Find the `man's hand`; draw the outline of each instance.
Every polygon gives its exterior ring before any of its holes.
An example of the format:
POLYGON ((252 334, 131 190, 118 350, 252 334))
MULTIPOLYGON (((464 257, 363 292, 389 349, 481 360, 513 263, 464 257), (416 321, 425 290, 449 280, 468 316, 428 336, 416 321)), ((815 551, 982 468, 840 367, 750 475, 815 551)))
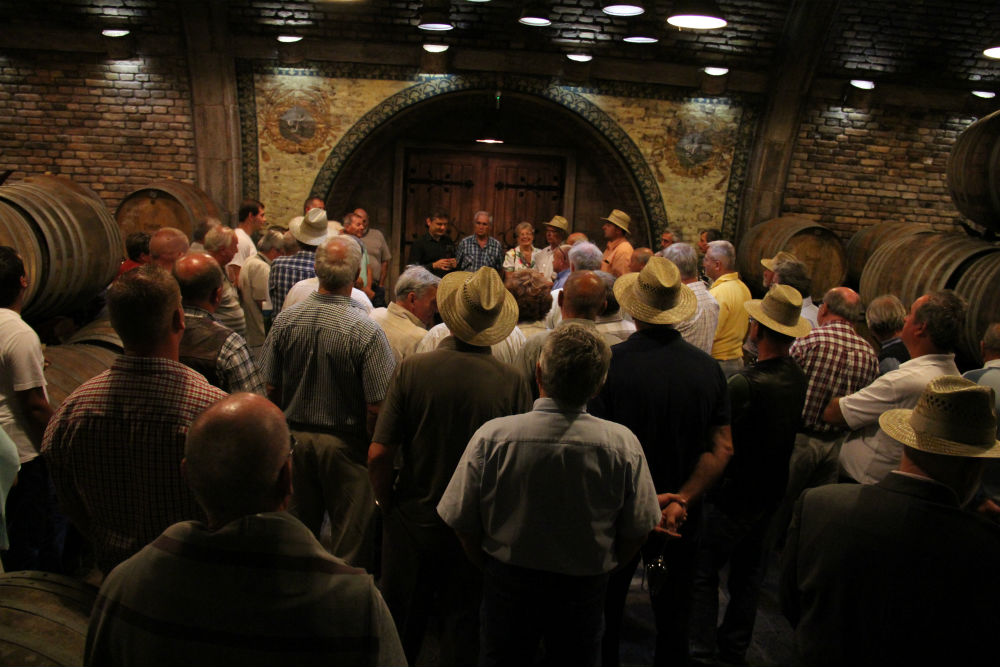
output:
POLYGON ((664 534, 671 538, 680 538, 683 536, 679 532, 680 527, 683 525, 687 518, 687 512, 686 503, 681 497, 676 494, 661 494, 657 497, 661 500, 662 509, 660 522, 654 530, 664 534), (664 497, 667 497, 665 505, 664 503, 664 497))
POLYGON ((457 264, 457 260, 453 258, 442 258, 432 263, 432 267, 439 270, 449 270, 454 268, 457 264))

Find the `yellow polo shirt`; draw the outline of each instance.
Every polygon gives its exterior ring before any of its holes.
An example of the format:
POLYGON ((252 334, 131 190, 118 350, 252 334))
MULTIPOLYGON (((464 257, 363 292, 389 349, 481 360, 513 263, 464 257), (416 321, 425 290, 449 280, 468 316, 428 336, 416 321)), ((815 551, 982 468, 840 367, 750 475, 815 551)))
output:
POLYGON ((752 296, 748 288, 739 278, 738 273, 732 272, 718 277, 709 290, 711 294, 719 303, 719 317, 712 349, 712 357, 718 360, 730 360, 742 357, 742 345, 748 329, 749 317, 743 303, 751 300, 752 296))

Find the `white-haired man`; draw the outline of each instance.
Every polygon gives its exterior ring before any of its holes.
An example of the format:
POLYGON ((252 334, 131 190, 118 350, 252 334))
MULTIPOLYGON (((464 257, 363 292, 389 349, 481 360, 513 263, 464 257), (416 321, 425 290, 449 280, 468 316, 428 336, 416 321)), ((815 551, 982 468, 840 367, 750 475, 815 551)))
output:
POLYGON ((410 354, 414 353, 418 345, 433 322, 434 316, 437 311, 436 299, 437 287, 441 279, 418 264, 407 268, 397 279, 395 287, 395 300, 387 307, 373 309, 369 316, 381 326, 385 333, 397 363, 410 354))
POLYGON ((742 350, 743 342, 748 329, 749 319, 743 304, 752 299, 750 291, 740 279, 736 267, 735 249, 730 242, 722 240, 709 242, 703 261, 705 273, 713 281, 710 292, 719 304, 719 316, 711 354, 719 363, 727 378, 739 371, 743 367, 742 350))

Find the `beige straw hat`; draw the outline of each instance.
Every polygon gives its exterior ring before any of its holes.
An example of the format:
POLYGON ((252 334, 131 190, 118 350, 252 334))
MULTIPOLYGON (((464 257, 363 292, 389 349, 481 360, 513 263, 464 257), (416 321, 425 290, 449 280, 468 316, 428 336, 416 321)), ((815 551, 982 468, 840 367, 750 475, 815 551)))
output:
POLYGON ((797 257, 793 254, 785 251, 780 251, 772 258, 764 258, 759 261, 767 270, 774 272, 777 264, 782 261, 799 261, 797 257))
POLYGON ((328 233, 328 222, 325 210, 314 207, 302 218, 293 218, 289 224, 290 231, 297 240, 305 244, 313 246, 319 246, 326 240, 328 233))
POLYGON ((626 234, 630 233, 629 227, 630 223, 630 216, 618 209, 613 209, 609 216, 601 219, 601 220, 605 220, 622 229, 626 234))
POLYGON ((569 234, 569 225, 568 220, 564 217, 556 214, 551 220, 545 223, 545 225, 561 230, 565 234, 569 234))
POLYGON ((457 271, 447 274, 438 285, 437 300, 439 312, 452 334, 461 340, 472 345, 489 346, 504 340, 512 331, 517 321, 519 312, 514 296, 506 289, 496 270, 489 267, 483 267, 474 273, 462 271, 457 271))
POLYGON ((780 333, 797 338, 807 335, 811 330, 811 324, 805 319, 800 316, 802 304, 802 298, 799 292, 789 285, 777 284, 772 287, 765 296, 763 300, 752 300, 744 303, 744 308, 752 318, 767 327, 780 333))
POLYGON ((884 412, 879 419, 879 424, 884 432, 897 441, 924 452, 949 456, 983 458, 1000 458, 1000 441, 996 440, 997 420, 994 389, 957 376, 941 376, 928 383, 914 409, 897 409, 884 412))
POLYGON ((621 306, 637 320, 653 324, 673 324, 687 320, 697 311, 697 298, 691 290, 681 282, 679 271, 674 263, 664 257, 652 256, 641 272, 624 274, 615 281, 613 289, 616 298, 621 306))

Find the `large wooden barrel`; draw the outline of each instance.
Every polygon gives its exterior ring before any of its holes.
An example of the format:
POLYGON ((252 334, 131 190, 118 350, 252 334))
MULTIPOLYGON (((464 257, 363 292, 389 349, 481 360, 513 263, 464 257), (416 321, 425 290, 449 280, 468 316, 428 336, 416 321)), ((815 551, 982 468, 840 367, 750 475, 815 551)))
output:
POLYGON ((874 253, 863 271, 860 283, 860 295, 865 304, 881 294, 895 294, 907 307, 923 294, 938 290, 955 288, 958 281, 975 260, 983 256, 1000 251, 999 247, 959 234, 926 234, 906 237, 885 243, 874 253))
POLYGON ((164 180, 154 182, 129 194, 120 204, 115 215, 123 239, 133 232, 144 231, 151 234, 162 227, 174 227, 184 232, 190 240, 195 226, 199 221, 207 217, 219 217, 219 209, 209 196, 194 185, 183 181, 164 180))
POLYGON ((979 257, 970 264, 956 283, 955 290, 968 301, 968 308, 965 331, 962 347, 969 360, 976 365, 981 365, 983 361, 979 344, 989 323, 1000 322, 1000 252, 995 252, 979 257))
POLYGON ((860 283, 861 275, 866 264, 875 251, 884 243, 907 236, 933 233, 933 229, 928 225, 900 222, 883 222, 863 228, 854 234, 846 246, 847 268, 847 278, 850 285, 857 287, 860 283))
POLYGON ((90 612, 96 599, 97 587, 69 577, 36 571, 20 571, 0 575, 0 665, 83 665, 85 640, 90 612))
POLYGON ((1000 110, 976 121, 959 135, 949 157, 947 168, 947 178, 952 200, 958 210, 968 218, 990 229, 1000 231, 1000 110))
POLYGON ((71 393, 83 383, 109 368, 120 353, 103 346, 79 343, 47 346, 43 352, 47 362, 45 373, 50 404, 55 408, 71 393))
POLYGON ((827 290, 843 283, 846 273, 846 257, 842 242, 833 232, 807 217, 790 215, 773 219, 750 228, 744 236, 737 251, 737 261, 742 280, 756 293, 762 292, 763 268, 759 260, 772 257, 782 250, 793 254, 805 264, 812 280, 812 295, 815 301, 821 299, 827 290))
POLYGON ((72 311, 78 308, 100 292, 114 277, 120 264, 122 243, 117 225, 99 197, 84 186, 58 176, 30 176, 21 181, 0 186, 0 244, 16 247, 25 262, 29 288, 23 312, 26 319, 35 320, 72 311))

